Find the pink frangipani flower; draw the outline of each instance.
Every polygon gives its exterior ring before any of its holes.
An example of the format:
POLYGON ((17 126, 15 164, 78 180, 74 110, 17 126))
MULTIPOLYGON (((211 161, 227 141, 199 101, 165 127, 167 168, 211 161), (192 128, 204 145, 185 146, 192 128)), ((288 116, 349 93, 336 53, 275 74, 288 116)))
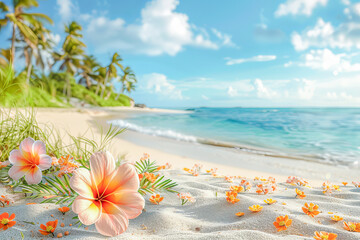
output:
POLYGON ((45 170, 51 167, 52 160, 50 156, 46 155, 46 148, 45 144, 41 141, 36 141, 29 137, 21 141, 19 149, 12 150, 9 157, 9 161, 13 166, 10 168, 8 173, 11 178, 17 181, 24 176, 27 183, 30 184, 40 184, 42 177, 42 170, 45 170))
POLYGON ((145 204, 145 200, 138 191, 139 185, 139 178, 134 166, 128 163, 121 164, 118 168, 112 155, 108 152, 97 152, 92 155, 90 159, 90 171, 83 168, 77 169, 70 180, 70 185, 79 195, 75 200, 72 206, 72 211, 78 215, 79 219, 83 224, 88 225, 95 224, 97 231, 101 234, 107 236, 115 236, 124 232, 128 228, 129 220, 135 218, 141 214, 145 204))

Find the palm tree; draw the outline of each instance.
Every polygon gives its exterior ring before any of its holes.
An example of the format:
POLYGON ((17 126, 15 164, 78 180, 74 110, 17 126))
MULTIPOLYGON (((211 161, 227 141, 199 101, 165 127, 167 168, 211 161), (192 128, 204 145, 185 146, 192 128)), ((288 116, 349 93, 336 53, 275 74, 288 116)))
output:
MULTIPOLYGON (((127 91, 130 93, 131 90, 134 90, 135 88, 135 84, 137 81, 135 74, 132 69, 128 66, 127 67, 123 69, 123 74, 119 80, 121 82, 122 86, 121 90, 121 94, 123 94, 125 90, 129 89, 130 91, 127 91)), ((117 99, 119 98, 120 94, 120 92, 119 92, 116 98, 117 99)))
POLYGON ((21 47, 23 51, 23 55, 22 55, 25 59, 25 61, 27 69, 27 74, 26 79, 27 83, 29 83, 32 70, 33 62, 32 60, 34 56, 35 58, 37 67, 39 65, 44 72, 45 65, 44 60, 42 54, 42 52, 47 50, 51 48, 52 46, 52 42, 49 38, 50 31, 44 27, 42 23, 41 22, 37 22, 34 26, 31 26, 32 31, 33 31, 37 38, 37 43, 36 45, 32 44, 27 44, 27 42, 25 38, 23 38, 17 41, 22 43, 23 47, 21 47))
POLYGON ((116 66, 121 67, 119 68, 123 69, 123 66, 119 63, 123 60, 122 59, 118 53, 114 53, 111 60, 110 64, 107 66, 107 70, 106 75, 103 86, 102 87, 101 97, 103 98, 105 90, 105 88, 109 78, 112 78, 117 77, 117 70, 116 66))
MULTIPOLYGON (((62 63, 58 69, 62 71, 65 71, 72 76, 76 74, 81 66, 81 62, 83 57, 84 51, 83 49, 86 45, 77 38, 83 36, 78 32, 83 28, 74 21, 67 26, 65 26, 65 32, 68 34, 63 44, 62 49, 62 53, 53 52, 53 56, 54 60, 54 64, 61 61, 62 63)), ((66 83, 63 89, 64 96, 67 92, 68 101, 71 96, 71 86, 69 77, 66 77, 66 83)))
POLYGON ((129 94, 129 96, 131 92, 135 90, 136 86, 135 88, 135 82, 129 81, 131 82, 126 82, 126 88, 125 89, 129 94))
POLYGON ((76 21, 72 21, 69 25, 65 25, 65 33, 69 34, 67 35, 63 45, 65 45, 69 43, 71 41, 75 42, 80 45, 84 47, 86 47, 86 45, 78 39, 82 38, 82 34, 79 32, 83 30, 82 29, 81 25, 79 25, 76 21))
POLYGON ((11 63, 13 68, 15 60, 15 47, 16 33, 18 28, 20 34, 22 35, 28 44, 37 45, 37 37, 29 26, 29 24, 33 25, 42 20, 46 20, 48 22, 52 23, 52 21, 47 15, 39 13, 25 13, 23 9, 28 9, 32 7, 37 7, 38 5, 37 0, 13 0, 13 12, 11 12, 9 7, 2 1, 0 1, 0 12, 6 13, 4 18, 0 19, 0 29, 9 23, 12 23, 11 51, 11 63))
POLYGON ((82 69, 81 76, 82 76, 79 81, 79 84, 83 84, 81 83, 85 82, 88 89, 89 88, 92 86, 92 80, 95 80, 96 76, 95 74, 96 70, 100 67, 99 63, 98 63, 93 55, 85 55, 81 65, 80 68, 82 69))
POLYGON ((98 95, 100 89, 100 85, 101 86, 104 84, 107 73, 107 71, 105 67, 99 67, 96 71, 97 75, 94 76, 94 80, 97 82, 97 86, 95 94, 98 95))
POLYGON ((42 24, 40 24, 34 28, 34 32, 38 38, 38 44, 36 49, 37 51, 36 61, 36 65, 41 67, 42 71, 44 71, 45 67, 46 64, 50 65, 49 64, 48 62, 46 63, 43 54, 46 52, 47 54, 52 53, 52 50, 55 45, 55 44, 52 38, 51 40, 50 34, 50 30, 46 29, 42 24))

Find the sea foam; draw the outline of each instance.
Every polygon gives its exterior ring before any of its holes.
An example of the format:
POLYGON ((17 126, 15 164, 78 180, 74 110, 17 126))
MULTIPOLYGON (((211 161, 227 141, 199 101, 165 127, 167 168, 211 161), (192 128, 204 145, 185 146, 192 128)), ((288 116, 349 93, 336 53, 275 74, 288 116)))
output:
POLYGON ((150 128, 143 127, 133 123, 123 120, 113 120, 108 122, 110 123, 121 128, 124 128, 138 132, 154 136, 158 136, 170 138, 181 141, 193 142, 197 142, 197 138, 194 136, 182 134, 178 132, 168 129, 162 129, 154 127, 148 127, 150 128))

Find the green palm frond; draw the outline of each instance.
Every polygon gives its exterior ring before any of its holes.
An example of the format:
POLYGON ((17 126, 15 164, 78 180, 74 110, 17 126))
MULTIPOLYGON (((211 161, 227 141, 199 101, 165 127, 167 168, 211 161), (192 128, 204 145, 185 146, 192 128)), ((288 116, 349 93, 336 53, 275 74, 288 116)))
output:
POLYGON ((148 160, 141 160, 136 162, 135 165, 136 168, 139 174, 147 172, 152 173, 157 170, 158 166, 157 166, 155 161, 150 161, 150 159, 146 159, 148 160))
POLYGON ((14 3, 14 8, 25 8, 38 7, 38 1, 36 0, 15 0, 13 1, 14 3))
POLYGON ((155 161, 151 161, 150 159, 145 159, 147 160, 142 160, 138 161, 134 164, 139 174, 142 174, 143 176, 140 182, 140 186, 139 191, 143 196, 147 193, 148 193, 152 194, 156 192, 171 192, 175 193, 178 192, 172 189, 178 185, 178 184, 172 180, 170 179, 165 179, 165 177, 159 174, 154 182, 152 182, 143 175, 146 173, 154 173, 158 171, 159 165, 157 165, 155 161))
POLYGON ((30 27, 23 22, 18 20, 14 13, 10 13, 5 16, 9 19, 9 20, 15 24, 23 35, 32 42, 35 43, 37 42, 37 38, 33 31, 32 31, 30 27))
POLYGON ((46 176, 42 179, 46 182, 35 185, 31 185, 27 184, 24 180, 19 180, 20 184, 13 185, 14 188, 18 189, 19 187, 20 191, 13 191, 16 193, 23 193, 26 195, 25 198, 30 199, 45 198, 41 203, 52 203, 65 205, 70 206, 74 200, 77 196, 77 193, 70 187, 68 177, 66 174, 61 178, 51 173, 52 177, 46 176))
POLYGON ((9 7, 2 1, 0 1, 0 8, 1 12, 8 12, 9 11, 9 7))
POLYGON ((48 16, 46 14, 38 13, 21 13, 22 17, 28 21, 29 23, 33 24, 37 22, 38 21, 45 21, 49 23, 53 24, 53 20, 48 16))

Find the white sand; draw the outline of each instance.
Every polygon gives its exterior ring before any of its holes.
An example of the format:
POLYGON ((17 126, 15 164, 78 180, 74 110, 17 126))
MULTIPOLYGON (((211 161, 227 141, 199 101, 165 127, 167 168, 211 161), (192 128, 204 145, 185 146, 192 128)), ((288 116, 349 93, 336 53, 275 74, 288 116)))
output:
MULTIPOLYGON (((150 153, 152 159, 162 163, 170 162, 174 169, 162 171, 180 185, 176 189, 181 192, 190 192, 196 199, 196 203, 191 203, 181 206, 180 201, 175 194, 164 194, 164 201, 159 205, 152 205, 146 196, 146 211, 137 218, 131 221, 127 232, 113 239, 300 239, 312 239, 313 231, 324 231, 338 233, 338 239, 352 240, 360 239, 360 233, 351 233, 344 230, 341 222, 336 223, 331 220, 329 212, 342 216, 345 221, 360 222, 360 189, 356 189, 350 181, 360 181, 359 169, 332 166, 323 164, 280 158, 273 158, 213 147, 179 142, 161 138, 157 138, 129 132, 119 137, 109 149, 114 155, 126 154, 126 159, 130 161, 138 160, 144 152, 150 153), (191 168, 195 162, 205 165, 203 169, 218 168, 220 173, 231 175, 239 175, 248 177, 252 179, 256 176, 262 177, 274 176, 278 181, 278 191, 265 196, 254 193, 255 187, 249 192, 238 194, 240 201, 235 204, 226 203, 225 192, 233 184, 229 183, 222 178, 215 178, 203 172, 197 177, 184 172, 183 167, 191 168), (295 199, 295 187, 283 182, 291 175, 297 175, 308 180, 314 188, 301 187, 307 196, 303 199, 295 199), (293 224, 285 231, 277 233, 273 223, 278 216, 287 214, 293 220, 293 224), (322 212, 314 218, 305 215, 301 209, 305 202, 313 202, 319 205, 322 212), (325 180, 329 180, 334 184, 340 185, 341 191, 336 192, 329 196, 323 194, 320 185, 325 180), (247 208, 255 203, 264 207, 260 213, 251 213, 247 208), (265 205, 263 199, 270 198, 279 201, 273 205, 265 205), (245 216, 240 218, 234 215, 238 211, 245 212, 245 216), (350 182, 347 187, 342 187, 341 180, 350 182)), ((40 223, 45 223, 56 218, 65 223, 66 227, 58 227, 55 233, 69 231, 70 235, 62 238, 69 239, 107 239, 95 232, 94 226, 90 226, 88 230, 68 226, 72 221, 74 214, 70 212, 63 217, 57 210, 58 206, 50 204, 25 205, 24 200, 19 200, 12 206, 0 209, 0 213, 4 212, 15 213, 18 224, 12 228, 0 233, 0 239, 21 239, 20 230, 24 233, 26 239, 47 239, 51 237, 44 237, 37 231, 40 223), (36 225, 27 224, 20 221, 34 222, 36 225)), ((90 111, 40 109, 37 115, 38 120, 43 123, 51 123, 62 131, 69 131, 73 135, 79 135, 85 132, 88 137, 93 134, 96 140, 99 136, 99 132, 95 127, 94 120, 103 125, 104 120, 98 117, 106 118, 108 113, 98 109, 90 111), (87 131, 89 127, 93 128, 93 133, 87 131)), ((8 190, 1 187, 0 194, 8 190)), ((119 116, 125 112, 120 110, 119 116)))

